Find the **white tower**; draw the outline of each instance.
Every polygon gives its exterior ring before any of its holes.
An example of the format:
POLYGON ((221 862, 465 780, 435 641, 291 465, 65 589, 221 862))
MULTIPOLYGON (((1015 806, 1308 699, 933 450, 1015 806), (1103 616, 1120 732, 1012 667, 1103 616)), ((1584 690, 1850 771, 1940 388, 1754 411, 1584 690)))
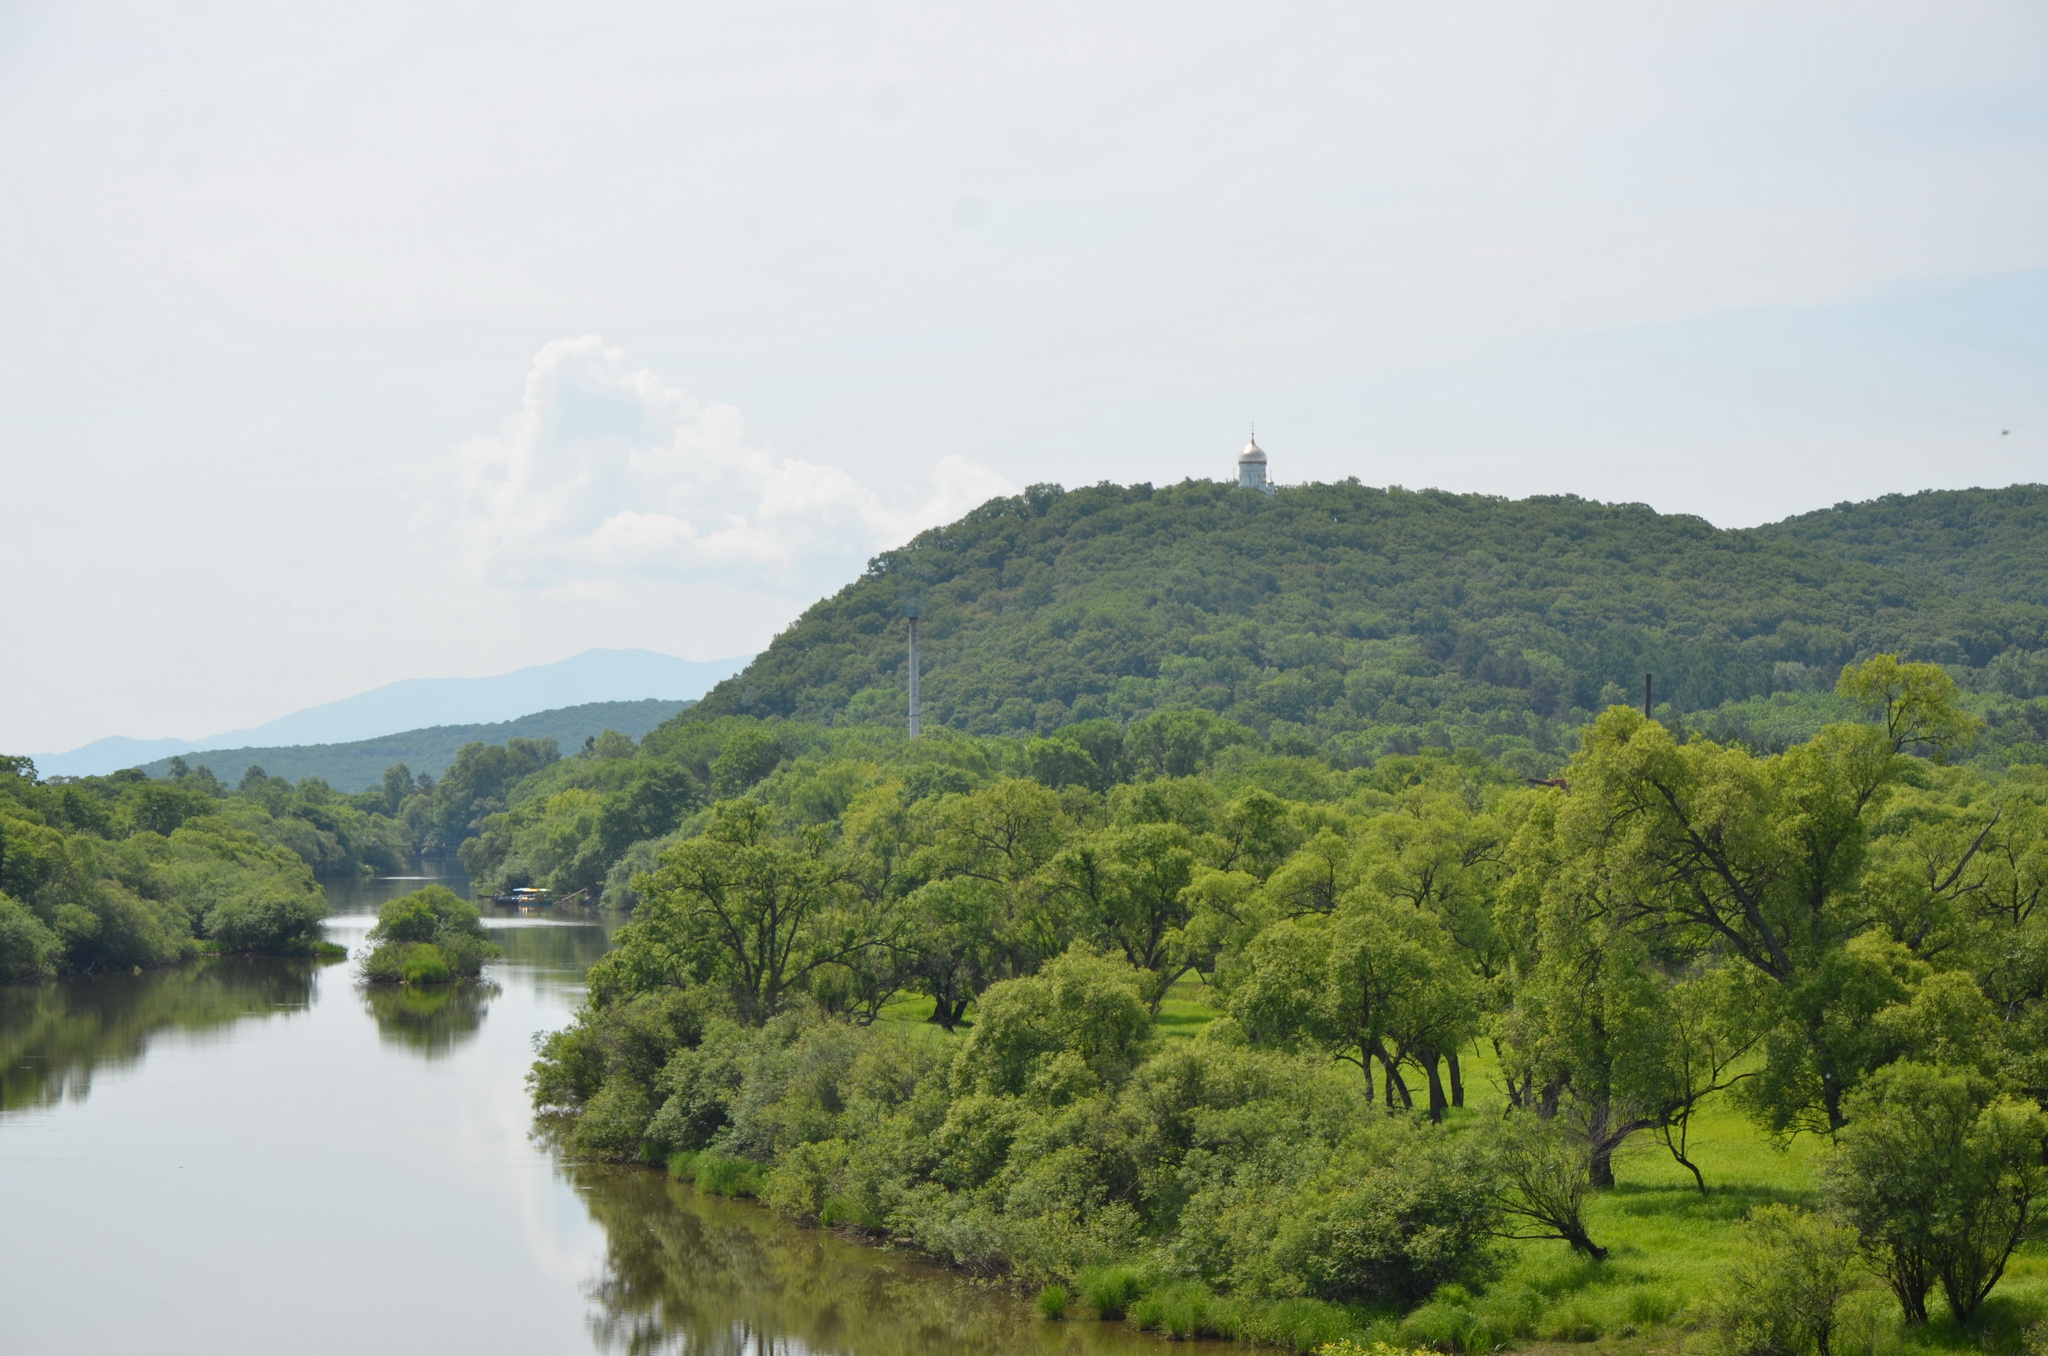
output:
POLYGON ((1238 483, 1240 487, 1257 489, 1266 494, 1272 494, 1274 487, 1268 476, 1268 455, 1256 445, 1255 437, 1247 443, 1238 460, 1238 483))

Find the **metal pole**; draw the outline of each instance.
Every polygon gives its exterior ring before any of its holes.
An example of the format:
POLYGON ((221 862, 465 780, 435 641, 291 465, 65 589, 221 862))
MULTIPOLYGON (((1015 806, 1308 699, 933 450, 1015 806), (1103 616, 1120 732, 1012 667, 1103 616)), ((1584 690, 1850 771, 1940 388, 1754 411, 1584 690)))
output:
POLYGON ((919 617, 913 616, 908 619, 908 722, 909 736, 914 739, 920 735, 920 704, 919 617))

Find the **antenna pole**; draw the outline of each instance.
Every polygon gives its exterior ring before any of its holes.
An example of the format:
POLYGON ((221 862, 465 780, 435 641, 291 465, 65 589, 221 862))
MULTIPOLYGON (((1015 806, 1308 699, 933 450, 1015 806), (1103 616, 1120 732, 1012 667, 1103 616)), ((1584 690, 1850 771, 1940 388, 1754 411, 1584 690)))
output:
POLYGON ((908 619, 908 730, 910 738, 920 737, 920 679, 919 640, 920 618, 911 615, 908 619))
POLYGON ((1646 673, 1644 680, 1644 695, 1643 712, 1646 719, 1654 719, 1652 712, 1653 702, 1653 677, 1652 673, 1646 673))

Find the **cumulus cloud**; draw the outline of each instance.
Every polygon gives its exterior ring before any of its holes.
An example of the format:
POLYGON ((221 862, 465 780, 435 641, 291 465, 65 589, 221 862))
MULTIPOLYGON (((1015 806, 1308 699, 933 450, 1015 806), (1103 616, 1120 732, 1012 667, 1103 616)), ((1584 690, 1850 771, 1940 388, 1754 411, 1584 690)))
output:
POLYGON ((692 397, 646 369, 628 369, 623 351, 586 336, 550 342, 534 358, 519 408, 495 434, 472 439, 458 450, 464 493, 464 531, 472 564, 498 584, 545 590, 586 587, 611 581, 667 579, 781 593, 841 583, 867 558, 1014 486, 958 454, 942 457, 931 469, 927 484, 887 496, 840 468, 776 455, 751 444, 737 408, 692 397))

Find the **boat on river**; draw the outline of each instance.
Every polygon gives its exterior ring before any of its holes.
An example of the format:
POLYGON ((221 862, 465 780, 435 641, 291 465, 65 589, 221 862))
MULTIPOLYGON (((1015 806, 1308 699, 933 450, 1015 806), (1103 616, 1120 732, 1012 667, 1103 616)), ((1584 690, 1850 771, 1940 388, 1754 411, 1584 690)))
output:
POLYGON ((529 887, 521 887, 499 894, 481 896, 483 901, 495 906, 506 907, 544 907, 554 903, 550 892, 544 889, 529 887))

